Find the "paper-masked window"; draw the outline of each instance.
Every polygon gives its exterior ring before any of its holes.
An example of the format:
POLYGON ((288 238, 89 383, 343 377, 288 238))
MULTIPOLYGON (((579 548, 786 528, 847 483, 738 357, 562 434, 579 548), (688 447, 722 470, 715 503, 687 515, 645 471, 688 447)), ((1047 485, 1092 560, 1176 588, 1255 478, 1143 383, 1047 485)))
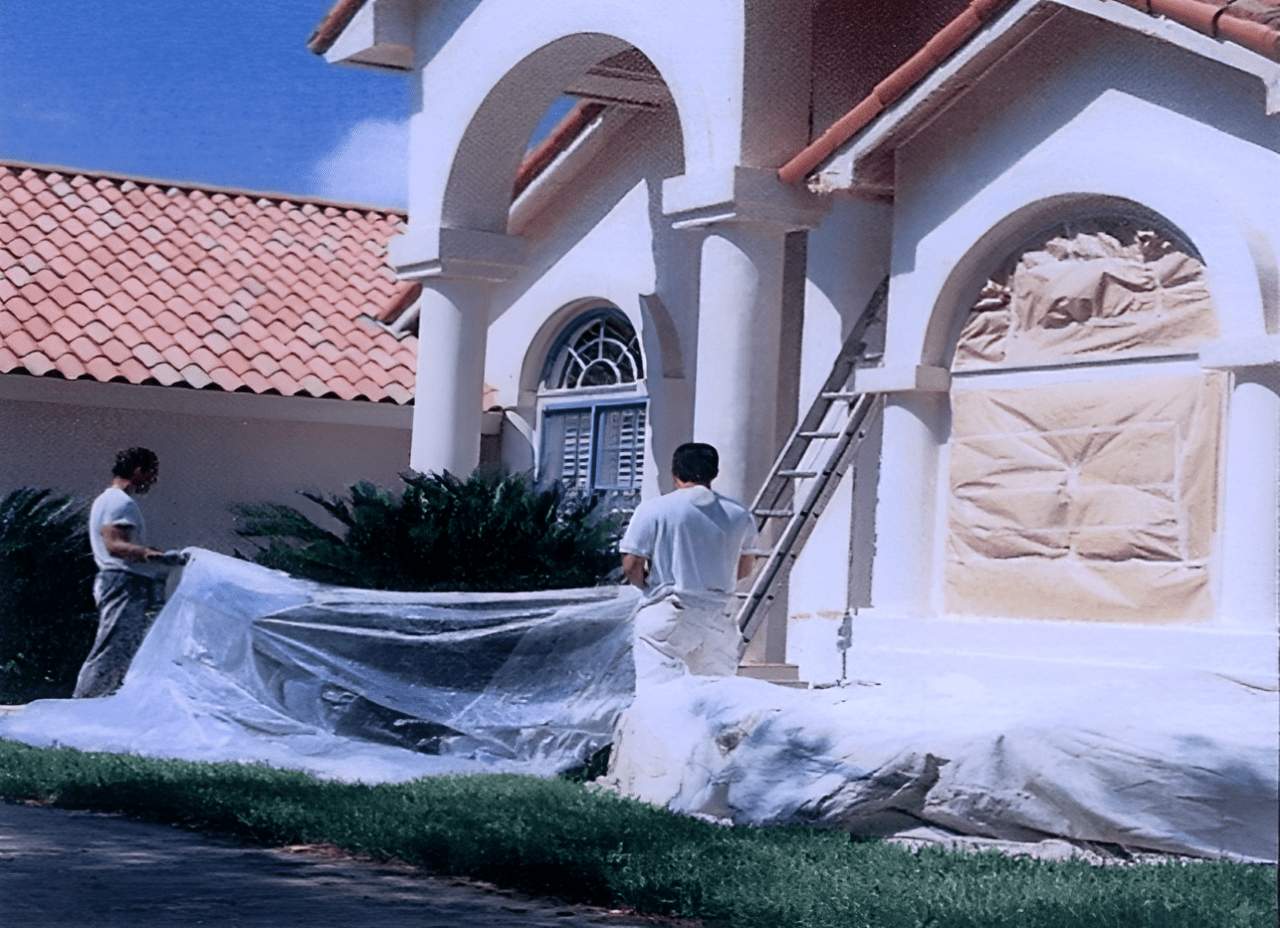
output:
POLYGON ((945 592, 948 612, 962 615, 1138 622, 1190 621, 1211 616, 1211 551, 1218 510, 1220 453, 1227 387, 1221 373, 1162 375, 1152 359, 1190 354, 1218 331, 1201 261, 1191 245, 1159 223, 1122 216, 1067 221, 1039 235, 1001 262, 965 319, 954 358, 945 592), (1074 367, 1070 376, 1039 369, 1074 367))
POLYGON ((1121 216, 1064 222, 1033 238, 1031 243, 1003 261, 986 283, 966 319, 957 344, 953 369, 958 371, 1029 366, 1097 357, 1111 359, 1174 353, 1191 348, 1217 335, 1217 324, 1200 257, 1179 235, 1154 223, 1121 216))

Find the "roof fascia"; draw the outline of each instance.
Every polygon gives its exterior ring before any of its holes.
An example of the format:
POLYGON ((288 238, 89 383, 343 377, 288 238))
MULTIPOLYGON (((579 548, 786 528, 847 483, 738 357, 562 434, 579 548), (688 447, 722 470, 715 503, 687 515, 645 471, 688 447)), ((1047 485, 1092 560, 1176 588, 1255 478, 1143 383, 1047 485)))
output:
POLYGON ((993 19, 960 49, 836 150, 808 179, 810 189, 822 193, 841 191, 864 198, 891 199, 894 187, 883 162, 892 156, 892 150, 910 138, 961 95, 968 92, 995 63, 1047 26, 1065 10, 1076 11, 1170 43, 1192 53, 1225 64, 1258 78, 1266 89, 1266 114, 1280 113, 1280 64, 1231 42, 1214 39, 1170 19, 1148 15, 1117 0, 1019 0, 993 19))
POLYGON ((332 28, 325 33, 323 22, 307 45, 312 51, 323 56, 327 62, 385 71, 412 72, 415 62, 414 48, 418 6, 412 0, 345 0, 333 8, 326 21, 340 13, 347 19, 336 32, 332 28))

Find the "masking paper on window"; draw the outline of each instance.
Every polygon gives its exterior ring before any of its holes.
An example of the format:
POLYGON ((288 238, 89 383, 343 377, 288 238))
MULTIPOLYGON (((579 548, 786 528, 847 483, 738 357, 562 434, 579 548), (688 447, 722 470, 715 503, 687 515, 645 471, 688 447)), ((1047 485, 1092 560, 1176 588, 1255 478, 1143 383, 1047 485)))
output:
POLYGON ((950 473, 950 503, 946 582, 947 609, 954 614, 1112 621, 1163 622, 1205 619, 1211 615, 1210 560, 1216 523, 1220 446, 1227 377, 1213 372, 1203 376, 1142 378, 1072 383, 1021 389, 954 389, 950 473))
POLYGON ((954 370, 1028 366, 1104 354, 1109 358, 1143 356, 1193 348, 1218 334, 1217 323, 1201 263, 1157 232, 1131 229, 1051 237, 1040 249, 1028 250, 1010 260, 987 282, 962 328, 953 363, 954 370))

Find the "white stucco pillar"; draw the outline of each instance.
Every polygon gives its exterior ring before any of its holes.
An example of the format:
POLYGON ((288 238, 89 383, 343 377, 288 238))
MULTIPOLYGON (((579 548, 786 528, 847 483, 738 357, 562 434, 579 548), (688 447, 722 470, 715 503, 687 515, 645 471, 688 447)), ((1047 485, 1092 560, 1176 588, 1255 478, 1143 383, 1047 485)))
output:
POLYGON ((749 503, 763 482, 780 444, 777 432, 783 279, 786 227, 770 223, 729 222, 711 226, 702 244, 698 327, 697 380, 694 408, 694 440, 711 443, 720 453, 720 475, 714 485, 719 492, 749 503))
POLYGON ((448 471, 462 478, 470 474, 478 464, 484 370, 491 284, 487 281, 443 278, 426 278, 421 296, 415 400, 410 466, 421 472, 448 471))
POLYGON ((1229 406, 1223 515, 1221 591, 1218 618, 1223 627, 1264 631, 1276 626, 1280 565, 1280 399, 1271 386, 1238 375, 1229 406))
POLYGON ((875 527, 875 557, 872 580, 872 601, 875 614, 894 617, 922 617, 934 614, 935 550, 940 501, 938 484, 942 445, 945 441, 949 406, 946 393, 910 391, 892 394, 885 403, 875 527))

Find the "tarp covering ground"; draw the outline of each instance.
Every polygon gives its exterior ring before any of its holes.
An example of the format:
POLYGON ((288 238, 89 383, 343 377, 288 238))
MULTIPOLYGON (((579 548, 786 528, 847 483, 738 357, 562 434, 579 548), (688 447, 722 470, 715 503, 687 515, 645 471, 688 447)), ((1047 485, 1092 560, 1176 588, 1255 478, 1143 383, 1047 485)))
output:
POLYGON ((510 771, 549 774, 574 766, 608 743, 616 715, 631 699, 634 686, 630 617, 636 595, 620 587, 513 594, 403 594, 322 586, 212 552, 190 548, 191 562, 137 654, 119 692, 90 700, 47 700, 0 712, 0 736, 36 745, 204 761, 260 762, 336 778, 382 783, 432 774, 510 771))
POLYGON ((883 665, 877 680, 822 690, 790 690, 746 678, 687 677, 635 691, 631 617, 637 593, 619 587, 517 594, 394 594, 321 586, 198 549, 171 599, 149 633, 119 693, 95 700, 48 700, 0 710, 0 737, 38 745, 206 761, 248 761, 371 783, 451 773, 514 772, 547 775, 581 763, 618 734, 607 785, 677 811, 747 824, 806 823, 886 835, 931 826, 962 834, 1029 842, 1052 837, 1203 856, 1277 860, 1277 710, 1277 690, 1210 674, 1127 675, 1121 667, 1082 668, 1052 679, 1030 661, 999 679, 976 680, 943 654, 933 675, 883 665))

